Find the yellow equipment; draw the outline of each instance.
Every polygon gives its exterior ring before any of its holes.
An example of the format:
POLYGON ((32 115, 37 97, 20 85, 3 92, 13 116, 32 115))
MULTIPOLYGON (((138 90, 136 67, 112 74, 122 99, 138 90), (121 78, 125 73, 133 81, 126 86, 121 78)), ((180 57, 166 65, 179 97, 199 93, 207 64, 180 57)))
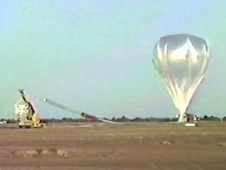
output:
POLYGON ((19 90, 20 94, 21 94, 21 98, 19 100, 15 105, 15 111, 16 115, 18 118, 19 122, 18 126, 20 127, 18 128, 37 128, 44 127, 46 126, 42 119, 41 118, 39 114, 35 113, 35 111, 33 105, 29 102, 25 96, 24 90, 19 90))

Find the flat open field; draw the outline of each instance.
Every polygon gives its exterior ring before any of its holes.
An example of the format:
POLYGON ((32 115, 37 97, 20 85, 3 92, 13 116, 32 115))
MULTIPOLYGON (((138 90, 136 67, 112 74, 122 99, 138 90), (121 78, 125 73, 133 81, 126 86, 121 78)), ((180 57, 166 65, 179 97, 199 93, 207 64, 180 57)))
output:
POLYGON ((23 129, 0 127, 0 170, 135 170, 139 169, 146 170, 226 170, 226 123, 221 123, 200 123, 200 127, 185 127, 176 123, 159 123, 153 124, 149 123, 121 125, 100 125, 95 123, 84 126, 80 124, 62 125, 54 125, 41 129, 23 129))

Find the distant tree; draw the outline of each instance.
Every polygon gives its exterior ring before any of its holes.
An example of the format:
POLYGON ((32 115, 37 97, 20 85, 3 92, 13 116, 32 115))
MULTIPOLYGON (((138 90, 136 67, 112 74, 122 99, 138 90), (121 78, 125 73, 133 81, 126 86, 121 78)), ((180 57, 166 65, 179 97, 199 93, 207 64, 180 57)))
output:
POLYGON ((117 119, 114 117, 110 120, 115 121, 117 119))
POLYGON ((126 122, 131 120, 130 119, 125 117, 125 116, 120 117, 122 118, 117 118, 116 121, 122 122, 126 122))
POLYGON ((201 120, 208 121, 220 121, 221 119, 217 117, 212 115, 210 116, 204 115, 202 119, 201 117, 201 120))
POLYGON ((64 118, 63 116, 62 121, 67 121, 69 119, 65 117, 64 118))
POLYGON ((135 122, 143 122, 144 120, 142 118, 138 117, 135 118, 130 121, 135 122))
POLYGON ((161 122, 170 122, 172 120, 169 118, 163 118, 158 120, 161 122))
POLYGON ((213 116, 210 116, 210 120, 213 121, 220 121, 221 119, 217 117, 213 116))
POLYGON ((210 118, 206 115, 204 115, 203 119, 206 120, 208 120, 210 118))
POLYGON ((178 118, 175 118, 175 117, 170 120, 173 122, 179 121, 178 120, 178 118))
POLYGON ((6 120, 7 123, 17 123, 18 121, 19 120, 11 119, 0 119, 2 120, 6 120))

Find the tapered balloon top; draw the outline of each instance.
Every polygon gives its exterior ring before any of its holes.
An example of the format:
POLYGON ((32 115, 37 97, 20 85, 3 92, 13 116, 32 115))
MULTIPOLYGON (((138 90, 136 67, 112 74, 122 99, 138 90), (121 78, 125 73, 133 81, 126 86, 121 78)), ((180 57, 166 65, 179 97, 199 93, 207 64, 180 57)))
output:
POLYGON ((193 35, 185 34, 173 34, 175 35, 170 35, 160 38, 159 42, 155 45, 153 53, 153 63, 155 68, 158 72, 162 78, 171 96, 176 108, 180 111, 179 121, 182 121, 183 117, 198 86, 204 77, 208 64, 210 56, 209 48, 207 42, 203 39, 193 35))

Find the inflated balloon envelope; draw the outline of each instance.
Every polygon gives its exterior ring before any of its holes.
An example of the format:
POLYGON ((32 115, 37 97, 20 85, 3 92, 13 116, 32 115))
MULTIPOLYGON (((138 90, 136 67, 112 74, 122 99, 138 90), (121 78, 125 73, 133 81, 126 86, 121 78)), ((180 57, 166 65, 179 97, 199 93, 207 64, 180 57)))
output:
POLYGON ((209 47, 207 41, 202 38, 193 35, 185 34, 173 34, 175 35, 170 35, 160 38, 159 42, 155 45, 153 53, 153 63, 155 68, 161 76, 172 98, 176 108, 180 111, 179 123, 183 119, 184 115, 197 88, 201 82, 204 77, 209 61, 210 56, 209 47))

